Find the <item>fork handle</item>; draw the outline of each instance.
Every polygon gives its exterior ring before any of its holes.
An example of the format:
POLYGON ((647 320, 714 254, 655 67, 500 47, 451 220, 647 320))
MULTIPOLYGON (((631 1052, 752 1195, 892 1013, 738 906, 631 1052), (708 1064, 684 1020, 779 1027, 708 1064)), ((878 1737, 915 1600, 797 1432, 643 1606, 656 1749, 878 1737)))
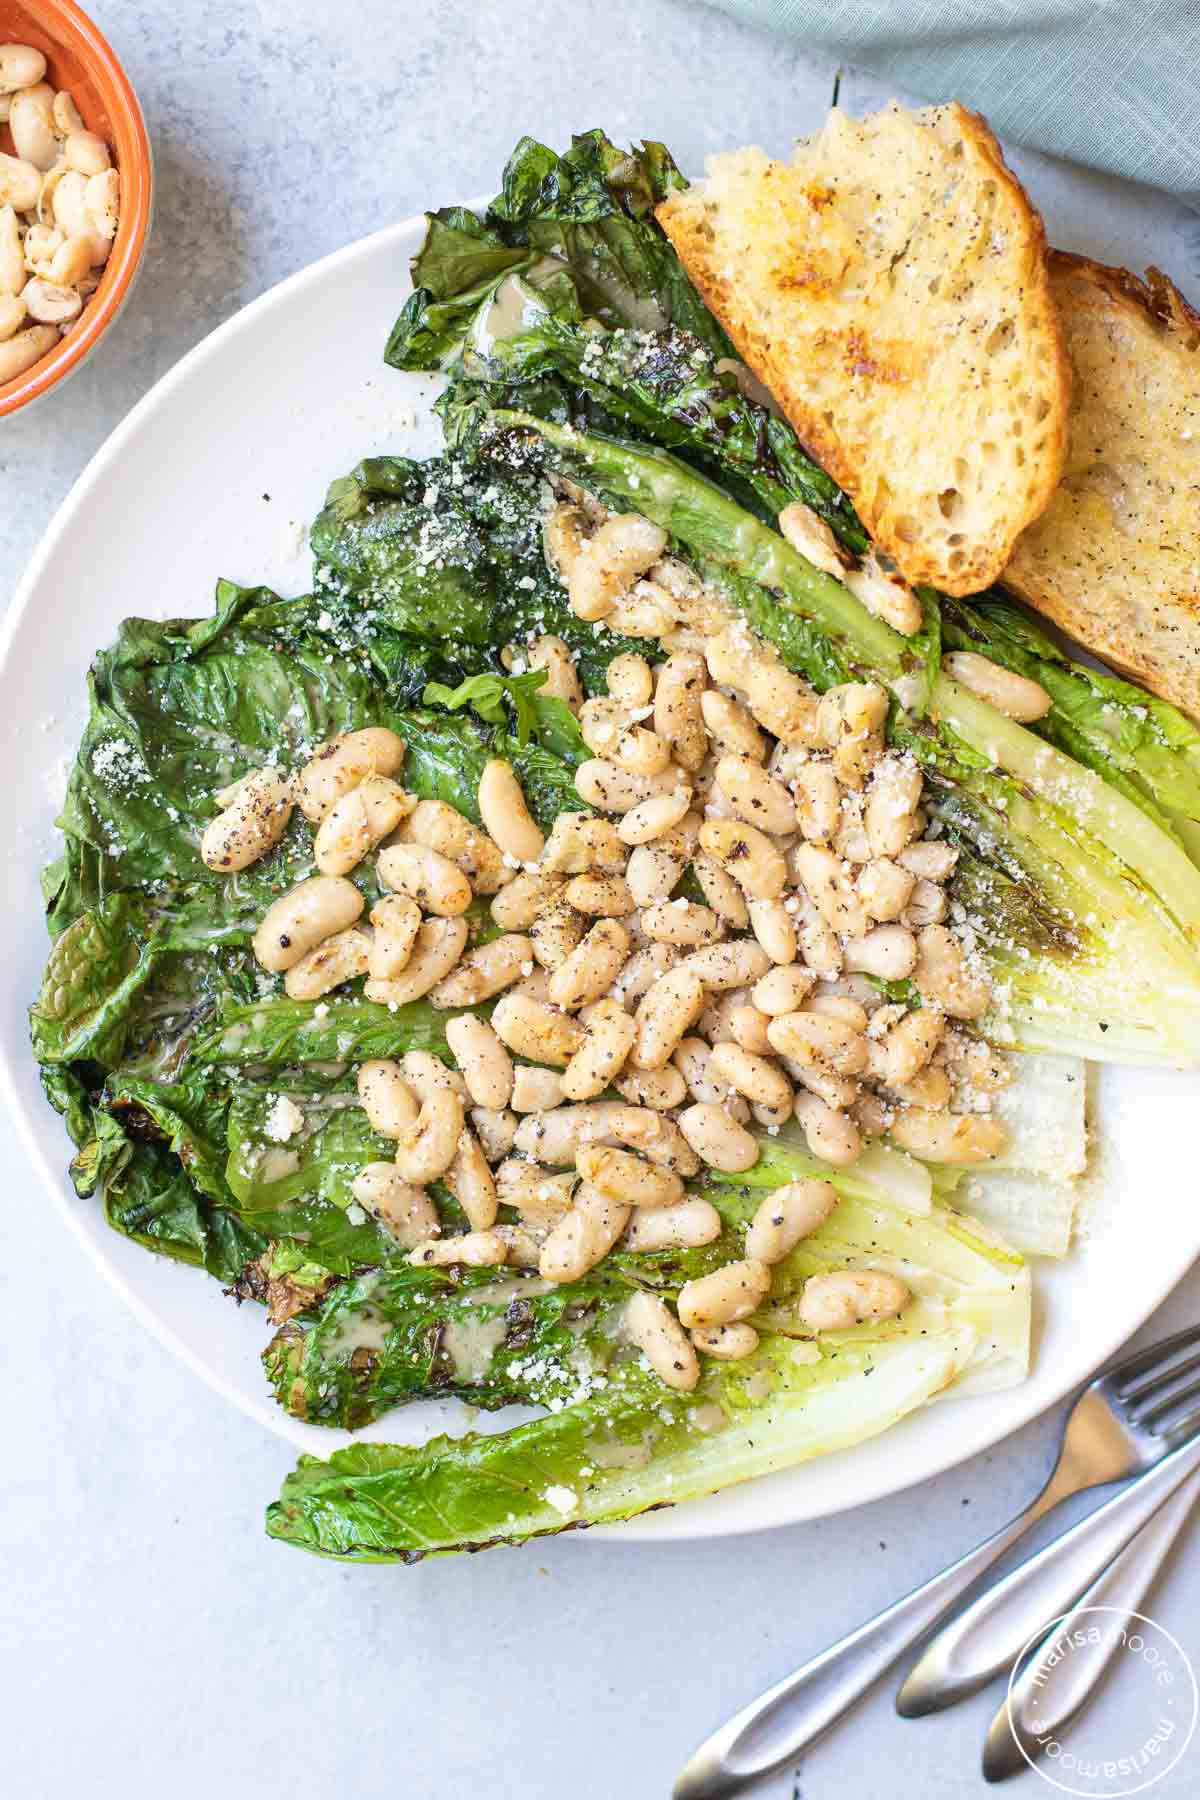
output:
POLYGON ((1116 1654, 1120 1630, 1137 1612, 1200 1497, 1200 1473, 1193 1472, 1116 1558, 1094 1580, 1069 1613, 1023 1667, 994 1717, 985 1740, 982 1771, 987 1782, 996 1782, 1022 1772, 1051 1739, 1061 1739, 1088 1702, 1116 1654), (1048 1659, 1053 1646, 1087 1624, 1086 1611, 1102 1607, 1118 1616, 1109 1644, 1094 1655, 1048 1659))
POLYGON ((922 1634, 1042 1515, 1057 1500, 1044 1491, 1031 1506, 955 1563, 808 1662, 732 1718, 694 1752, 673 1789, 673 1800, 725 1800, 794 1757, 842 1714, 922 1634))
POLYGON ((1159 1463, 964 1607, 928 1646, 896 1695, 897 1710, 905 1717, 917 1717, 946 1708, 973 1693, 1011 1666, 1038 1630, 1069 1609, 1101 1568, 1110 1562, 1194 1469, 1200 1468, 1200 1439, 1193 1439, 1165 1456, 1159 1463))

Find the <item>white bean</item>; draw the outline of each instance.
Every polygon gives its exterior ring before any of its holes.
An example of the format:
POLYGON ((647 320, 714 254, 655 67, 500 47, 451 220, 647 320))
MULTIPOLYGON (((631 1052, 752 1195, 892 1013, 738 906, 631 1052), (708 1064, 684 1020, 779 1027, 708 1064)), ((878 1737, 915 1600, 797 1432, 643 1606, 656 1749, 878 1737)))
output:
POLYGON ((529 937, 537 961, 546 969, 553 972, 563 965, 582 941, 587 927, 585 919, 570 906, 564 898, 558 897, 546 906, 530 928, 529 937))
POLYGON ((790 502, 777 516, 778 529, 788 543, 818 570, 840 581, 844 579, 849 560, 829 526, 813 509, 801 502, 790 502))
POLYGON ((578 1190, 570 1211, 552 1228, 543 1245, 538 1265, 541 1278, 558 1283, 568 1283, 578 1280, 603 1259, 619 1238, 628 1221, 631 1209, 584 1182, 578 1190))
POLYGON ((699 840, 701 848, 718 862, 737 882, 749 899, 769 899, 778 897, 786 886, 788 864, 767 836, 754 827, 737 820, 708 820, 700 827, 699 840))
MULTIPOLYGON (((87 179, 80 172, 68 170, 63 164, 48 173, 40 185, 40 193, 36 201, 43 217, 49 204, 56 226, 68 237, 79 235, 96 236, 86 207, 87 179)), ((99 260, 93 249, 93 262, 99 260)))
POLYGON ((898 1114, 892 1125, 891 1136, 901 1148, 926 1159, 958 1166, 970 1166, 993 1159, 1005 1145, 1005 1130, 998 1120, 974 1114, 955 1114, 931 1111, 922 1107, 905 1107, 898 1114))
POLYGON ((689 954, 681 966, 701 981, 705 987, 719 992, 750 985, 766 973, 771 965, 768 955, 756 941, 746 938, 706 947, 689 954))
POLYGON ((686 1197, 674 1205, 657 1208, 641 1208, 636 1210, 626 1233, 625 1248, 635 1252, 648 1252, 676 1248, 697 1248, 714 1241, 720 1236, 722 1228, 720 1214, 710 1202, 696 1197, 686 1197))
POLYGON ((42 52, 33 47, 17 43, 0 44, 0 94, 11 94, 42 82, 46 72, 46 59, 42 52))
POLYGON ((611 822, 586 813, 559 813, 554 822, 541 859, 543 873, 577 875, 596 870, 608 874, 622 874, 628 857, 628 851, 611 822))
POLYGON ((578 711, 583 701, 583 693, 569 646, 561 637, 554 634, 544 634, 535 639, 529 649, 528 658, 530 669, 546 669, 548 678, 539 691, 544 697, 562 700, 572 711, 578 711))
POLYGON ((910 843, 898 855, 899 864, 919 879, 940 883, 948 880, 953 873, 958 860, 959 852, 953 844, 943 839, 939 840, 926 840, 910 843))
POLYGON ((870 612, 883 619, 904 635, 911 635, 919 629, 922 622, 922 607, 919 599, 898 574, 883 567, 873 548, 863 557, 860 568, 848 570, 844 583, 870 612))
POLYGON ((61 89, 53 96, 52 113, 56 133, 65 138, 76 132, 85 131, 84 122, 70 93, 61 89))
POLYGON ((617 601, 661 556, 667 542, 666 533, 637 513, 611 515, 577 550, 566 577, 571 608, 579 618, 589 621, 599 620, 611 612, 617 601))
POLYGON ((633 849, 626 868, 625 879, 632 902, 641 907, 669 897, 683 873, 683 861, 646 842, 633 849))
POLYGON ((610 1123, 613 1105, 606 1103, 584 1103, 573 1105, 557 1105, 550 1111, 529 1113, 520 1120, 514 1141, 517 1152, 557 1166, 573 1165, 581 1148, 599 1142, 615 1142, 610 1123))
POLYGON ((763 763, 767 753, 766 741, 749 713, 739 702, 714 689, 708 689, 701 695, 700 706, 703 723, 722 751, 757 764, 763 763))
POLYGON ((512 881, 500 889, 491 902, 490 913, 493 920, 504 931, 526 931, 535 921, 544 907, 564 891, 564 882, 561 876, 526 871, 515 875, 512 881))
MULTIPOLYGON (((22 242, 15 210, 10 204, 2 203, 0 207, 0 294, 17 296, 24 286, 26 275, 22 242)), ((2 165, 0 165, 0 201, 3 201, 3 184, 2 165)))
POLYGON ((43 82, 22 89, 14 94, 10 103, 9 127, 17 156, 44 173, 54 165, 58 156, 58 142, 54 131, 52 110, 53 90, 43 82))
POLYGON ((703 1329, 721 1324, 738 1322, 756 1310, 770 1291, 771 1275, 765 1263, 751 1258, 727 1264, 710 1274, 685 1283, 678 1296, 679 1321, 690 1328, 703 1329))
POLYGON ((643 707, 651 701, 653 693, 653 671, 646 659, 637 654, 625 653, 616 657, 609 663, 606 673, 607 688, 610 695, 624 705, 636 708, 643 707))
POLYGON ((972 652, 958 651, 943 656, 942 667, 950 677, 1015 721, 1027 724, 1045 716, 1053 704, 1049 693, 1037 682, 1007 669, 988 658, 972 652))
POLYGON ((838 829, 840 814, 840 792, 838 780, 830 763, 811 759, 797 769, 794 779, 796 815, 803 836, 808 842, 827 843, 838 829))
POLYGON ((877 683, 845 683, 828 690, 819 703, 817 721, 822 742, 833 751, 833 770, 840 781, 852 788, 860 788, 883 750, 888 704, 886 691, 877 683))
MULTIPOLYGON (((369 774, 363 781, 333 804, 322 819, 314 841, 314 859, 321 873, 333 875, 347 874, 388 835, 413 808, 415 801, 390 777, 369 774)), ((388 885, 403 886, 397 881, 388 885)))
POLYGON ((356 1078, 358 1095, 371 1127, 382 1136, 397 1139, 416 1123, 420 1110, 417 1098, 405 1079, 400 1064, 390 1059, 373 1059, 361 1064, 356 1078))
MULTIPOLYGON (((533 952, 532 940, 519 934, 506 934, 468 952, 452 965, 430 994, 432 1004, 440 1009, 478 1005, 513 985, 529 965, 533 952)), ((452 921, 457 925, 465 926, 465 921, 452 921)))
POLYGON ((335 737, 323 745, 301 772, 297 799, 306 818, 318 825, 335 802, 355 787, 370 774, 394 775, 402 763, 405 751, 403 740, 390 730, 382 727, 368 727, 335 737))
POLYGON ((795 830, 797 820, 795 804, 787 789, 756 762, 744 756, 725 754, 718 761, 715 774, 716 783, 728 800, 733 816, 771 835, 782 835, 795 830))
POLYGON ((28 212, 36 208, 42 184, 41 172, 35 164, 16 156, 0 153, 0 202, 10 205, 18 212, 28 212))
POLYGON ((544 835, 529 813, 523 790, 509 762, 493 758, 485 766, 480 779, 478 802, 483 825, 503 854, 523 863, 536 861, 544 848, 544 835))
POLYGON ((120 193, 120 179, 117 169, 110 168, 87 177, 85 200, 86 213, 91 229, 103 239, 112 240, 115 236, 119 221, 120 193))
POLYGON ((672 1063, 654 1071, 625 1070, 613 1084, 623 1098, 636 1107, 666 1112, 684 1103, 687 1093, 687 1087, 683 1076, 672 1063))
POLYGON ((63 149, 63 155, 69 169, 75 170, 89 178, 101 174, 111 167, 111 157, 107 146, 99 136, 87 130, 73 130, 66 137, 63 149))
POLYGON ((678 1125, 687 1142, 704 1163, 723 1172, 734 1173, 745 1171, 758 1162, 759 1142, 731 1117, 730 1113, 721 1105, 698 1101, 679 1115, 678 1125))
POLYGON ((511 1058, 490 1025, 482 1019, 464 1012, 446 1023, 446 1039, 466 1082, 471 1100, 475 1106, 498 1112, 508 1107, 513 1092, 514 1070, 511 1058))
POLYGON ((892 1027, 873 1049, 872 1071, 888 1088, 912 1081, 927 1064, 942 1040, 945 1032, 945 1017, 933 1007, 923 1007, 907 1014, 892 1027))
POLYGON ((782 966, 794 963, 798 954, 797 935, 793 916, 781 899, 750 900, 748 907, 751 927, 757 940, 774 964, 782 966))
POLYGON ((624 965, 611 987, 611 996, 625 1005, 642 998, 656 981, 679 963, 679 953, 674 947, 661 943, 648 943, 645 947, 635 951, 624 965))
POLYGON ((235 785, 232 799, 204 830, 200 845, 201 858, 207 867, 222 872, 235 872, 250 866, 277 844, 288 824, 295 803, 293 779, 270 766, 251 773, 235 785))
POLYGON ((374 931, 369 954, 369 975, 377 981, 397 977, 408 963, 422 920, 422 914, 415 901, 404 895, 389 895, 376 902, 369 915, 374 931))
POLYGON ((301 883, 270 905, 252 940, 254 953, 261 965, 274 973, 288 970, 318 944, 357 921, 364 908, 364 897, 353 884, 341 877, 317 876, 301 883))
POLYGON ((92 265, 92 245, 90 239, 82 234, 65 239, 55 250, 48 267, 47 278, 52 285, 59 287, 77 287, 88 274, 92 265))
POLYGON ((351 1187, 355 1200, 382 1225, 403 1248, 410 1248, 437 1235, 440 1229, 436 1207, 424 1189, 404 1180, 391 1162, 368 1163, 353 1180, 351 1187))
POLYGON ((30 317, 39 323, 56 325, 66 323, 78 316, 82 307, 82 301, 74 288, 56 286, 35 276, 23 287, 22 296, 30 317))
POLYGON ((469 1118, 489 1162, 498 1162, 513 1150, 517 1125, 517 1115, 511 1110, 497 1110, 476 1106, 470 1109, 469 1118))
POLYGON ((599 1001, 590 1009, 583 1040, 565 1068, 561 1081, 563 1095, 570 1101, 587 1100, 602 1092, 616 1076, 627 1058, 637 1036, 637 1028, 633 1019, 617 1002, 610 999, 599 1001))
POLYGON ((460 1132, 453 1157, 444 1174, 445 1184, 465 1214, 473 1230, 485 1230, 493 1224, 497 1216, 498 1204, 495 1182, 479 1142, 469 1127, 464 1124, 460 1132))
POLYGON ((793 1099, 793 1090, 786 1076, 773 1061, 746 1051, 735 1043, 723 1042, 713 1047, 709 1066, 719 1080, 743 1095, 753 1104, 776 1108, 785 1107, 790 1115, 793 1099))
POLYGON ((840 1075, 853 1076, 862 1072, 867 1063, 867 1041, 862 1033, 843 1020, 808 1011, 773 1016, 767 1029, 769 1039, 776 1052, 810 1066, 840 1075))
MULTIPOLYGON (((766 1028, 769 1022, 769 1016, 743 1000, 738 1000, 726 1013, 730 1037, 726 1037, 723 1031, 720 1039, 713 1038, 714 1048, 718 1041, 729 1043, 754 1056, 769 1057, 773 1055, 766 1028)), ((732 994, 725 998, 732 1001, 736 996, 732 994)), ((790 1109, 790 1093, 789 1089, 789 1113, 790 1109)))
POLYGON ((704 988, 696 974, 684 965, 659 977, 646 992, 639 1004, 636 1015, 638 1034, 632 1057, 633 1067, 651 1071, 664 1066, 682 1037, 701 1012, 704 1004, 704 988))
POLYGON ((674 1120, 657 1111, 640 1106, 609 1103, 604 1106, 603 1124, 607 1127, 606 1140, 614 1139, 681 1177, 688 1178, 700 1172, 699 1160, 674 1120))
POLYGON ((630 947, 629 934, 616 919, 600 918, 587 932, 551 976, 549 990, 551 1002, 567 1012, 599 999, 607 994, 626 961, 630 947))
POLYGON ((959 1019, 971 1020, 980 1017, 987 1009, 990 999, 990 982, 983 967, 970 965, 959 942, 946 927, 940 924, 932 924, 920 930, 917 936, 917 960, 913 981, 923 999, 959 1019))
POLYGON ((703 1354, 724 1361, 741 1360, 755 1352, 759 1343, 759 1334, 751 1325, 742 1322, 695 1329, 690 1335, 695 1348, 703 1354))
MULTIPOLYGON (((593 758, 584 761, 576 768, 574 783, 577 793, 588 804, 604 811, 625 814, 631 812, 644 801, 653 797, 673 794, 686 779, 674 764, 654 776, 635 774, 604 758, 593 758)), ((683 818, 687 810, 686 806, 678 817, 683 818)), ((664 824, 663 833, 672 827, 664 824)))
POLYGON ((539 1226, 552 1226, 570 1207, 577 1178, 574 1171, 556 1172, 523 1157, 513 1157, 505 1161, 495 1172, 496 1189, 499 1201, 517 1210, 525 1220, 539 1226))
POLYGON ((903 923, 911 929, 918 930, 930 925, 944 922, 948 912, 948 900, 944 889, 934 882, 922 879, 916 881, 908 903, 900 916, 903 923))
POLYGON ((920 768, 911 754, 889 752, 876 763, 867 793, 865 824, 872 856, 897 857, 916 834, 916 817, 923 786, 920 768))
POLYGON ((856 1161, 861 1152, 861 1137, 856 1126, 846 1113, 828 1104, 814 1093, 797 1093, 795 1105, 795 1116, 804 1133, 808 1147, 814 1156, 835 1166, 846 1166, 856 1161))
POLYGON ((420 1244, 409 1253, 407 1260, 413 1266, 445 1266, 494 1267, 503 1265, 507 1260, 508 1246, 498 1230, 482 1230, 420 1244))
POLYGON ((355 928, 349 928, 326 939, 286 971, 284 986, 289 998, 300 1000, 318 999, 344 983, 365 975, 369 968, 370 936, 355 928))
POLYGON ((25 321, 27 314, 24 300, 18 295, 13 295, 0 291, 0 343, 7 342, 25 321))
POLYGON ((777 966, 770 969, 756 981, 751 990, 751 999, 755 1007, 762 1013, 773 1016, 800 1011, 816 983, 816 977, 812 970, 792 964, 787 966, 777 966))
POLYGON ((57 329, 50 326, 36 325, 18 333, 0 345, 0 386, 18 376, 34 365, 60 341, 57 329))
POLYGON ((560 1073, 552 1069, 523 1064, 515 1067, 511 1104, 515 1112, 523 1114, 547 1111, 560 1106, 563 1098, 560 1073))
POLYGON ((495 893, 511 879, 513 873, 488 835, 452 807, 439 800, 421 800, 401 828, 401 840, 410 844, 424 844, 456 863, 471 882, 476 892, 482 895, 495 893))
POLYGON ((693 871, 709 906, 731 926, 744 929, 749 924, 749 913, 746 900, 738 884, 722 865, 713 857, 701 851, 692 860, 693 871))
POLYGON ((704 657, 696 651, 680 651, 670 656, 658 671, 654 703, 654 719, 656 732, 668 742, 678 763, 684 768, 693 771, 699 768, 708 750, 708 734, 703 721, 701 701, 708 682, 704 657))
POLYGON ((849 994, 821 992, 813 995, 804 1008, 807 1012, 841 1020, 857 1032, 866 1033, 869 1023, 869 1016, 864 1006, 849 994))
POLYGON ((837 1191, 829 1182, 815 1178, 802 1178, 778 1188, 765 1198, 756 1211, 747 1233, 746 1254, 766 1264, 776 1264, 789 1254, 801 1240, 819 1229, 831 1215, 838 1201, 837 1191))
POLYGON ((700 1380, 700 1366, 693 1344, 668 1306, 660 1297, 640 1291, 626 1303, 624 1321, 629 1338, 645 1356, 651 1367, 666 1386, 679 1391, 691 1392, 700 1380))
MULTIPOLYGON (((578 912, 591 917, 622 918, 634 911, 637 903, 627 881, 619 875, 583 874, 570 879, 563 890, 563 898, 578 912)), ((630 867, 634 859, 631 855, 630 867)), ((642 853, 635 851, 634 856, 642 853)))
POLYGON ((439 988, 461 957, 468 938, 468 929, 465 919, 427 918, 417 932, 411 953, 401 973, 395 977, 383 980, 368 979, 364 991, 366 998, 393 1008, 410 1003, 439 988))
POLYGON ((903 980, 914 971, 917 960, 917 942, 912 932, 900 924, 878 925, 862 937, 845 945, 845 965, 847 969, 872 975, 884 980, 903 980))
POLYGON ((900 918, 913 895, 916 884, 916 877, 900 864, 887 858, 878 858, 866 863, 858 877, 856 885, 857 892, 870 917, 878 922, 890 922, 900 918))
POLYGON ((576 1166, 584 1180, 621 1204, 634 1207, 655 1207, 671 1205, 681 1199, 683 1192, 682 1181, 673 1171, 626 1150, 599 1145, 581 1147, 576 1158, 576 1166))
POLYGON ((646 845, 674 830, 688 813, 691 803, 690 791, 682 789, 673 793, 653 795, 637 804, 627 812, 618 827, 618 834, 622 841, 631 846, 646 845))
POLYGON ((583 1028, 576 1019, 554 1007, 523 996, 508 994, 499 1001, 492 1015, 492 1027, 509 1049, 536 1062, 565 1067, 581 1044, 584 1035, 583 1028))
POLYGON ((683 899, 658 902, 645 908, 641 915, 641 928, 649 940, 667 943, 686 948, 696 948, 718 942, 724 934, 724 923, 717 913, 706 907, 683 899))
POLYGON ((405 1129, 396 1141, 395 1163, 404 1179, 423 1185, 446 1175, 459 1150, 459 1141, 464 1129, 464 1107, 459 1097, 450 1088, 432 1090, 423 1100, 416 1120, 405 1129))
POLYGON ((847 1329, 869 1320, 879 1320, 897 1316, 912 1299, 911 1291, 898 1277, 882 1271, 865 1269, 833 1271, 810 1276, 805 1284, 798 1309, 801 1320, 814 1331, 847 1329))

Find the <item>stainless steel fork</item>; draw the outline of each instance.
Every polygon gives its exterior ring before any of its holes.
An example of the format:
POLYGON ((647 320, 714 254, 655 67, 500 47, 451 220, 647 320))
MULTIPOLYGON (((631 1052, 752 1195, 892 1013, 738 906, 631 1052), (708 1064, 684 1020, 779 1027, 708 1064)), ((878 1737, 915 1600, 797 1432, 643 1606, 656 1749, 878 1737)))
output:
MULTIPOLYGON (((1117 1365, 1082 1391, 1066 1419, 1056 1464, 1046 1484, 1028 1508, 964 1557, 801 1667, 730 1720, 694 1752, 676 1784, 673 1800, 724 1800, 782 1766, 823 1732, 951 1607, 1035 1522, 1073 1494, 1147 1471, 1168 1454, 1183 1427, 1168 1441, 1127 1426, 1124 1411, 1130 1384, 1145 1383, 1189 1349, 1200 1345, 1200 1326, 1177 1334, 1117 1365), (1125 1398, 1112 1399, 1119 1387, 1125 1398)), ((1186 1362, 1188 1371, 1200 1367, 1200 1355, 1186 1362)), ((1199 1412, 1189 1421, 1193 1430, 1200 1428, 1199 1412)))

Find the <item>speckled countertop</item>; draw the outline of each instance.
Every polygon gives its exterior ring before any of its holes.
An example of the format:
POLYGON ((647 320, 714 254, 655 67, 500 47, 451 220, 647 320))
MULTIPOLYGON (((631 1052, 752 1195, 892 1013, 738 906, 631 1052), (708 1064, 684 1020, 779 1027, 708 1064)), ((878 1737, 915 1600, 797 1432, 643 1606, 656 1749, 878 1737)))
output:
MULTIPOLYGON (((345 1569, 292 1554, 262 1537, 260 1514, 290 1460, 287 1450, 164 1354, 78 1252, 8 1132, 0 1140, 0 1272, 6 1452, 0 1490, 0 1794, 11 1800, 287 1797, 291 1800, 483 1800, 666 1800, 677 1767, 698 1739, 770 1681, 967 1548, 1023 1503, 1048 1464, 1055 1423, 1050 1417, 916 1492, 771 1536, 657 1546, 567 1541, 402 1569, 345 1569)), ((248 0, 98 0, 93 10, 125 60, 146 112, 157 158, 157 218, 144 274, 118 330, 61 395, 0 425, 0 592, 6 600, 53 510, 95 448, 160 374, 235 309, 308 261, 420 207, 487 189, 520 132, 554 141, 599 122, 615 137, 661 136, 689 168, 718 146, 756 139, 777 150, 814 120, 832 92, 833 68, 678 0, 351 1, 248 0)), ((958 1800, 985 1792, 977 1757, 993 1694, 920 1725, 899 1723, 881 1689, 802 1763, 760 1789, 765 1800, 958 1800)), ((1195 220, 1165 199, 1030 157, 1016 159, 1044 207, 1054 242, 1137 265, 1153 259, 1194 291, 1200 284, 1195 220)), ((1150 1609, 1200 1651, 1200 1543, 1183 1548, 1150 1609)), ((1155 1334, 1200 1315, 1200 1278, 1194 1272, 1156 1318, 1155 1334)), ((1120 1738, 1128 1693, 1115 1682, 1095 1717, 1120 1738)), ((1157 1791, 1176 1800, 1196 1791, 1196 1751, 1157 1791)), ((850 75, 841 96, 854 107, 883 96, 850 75)))

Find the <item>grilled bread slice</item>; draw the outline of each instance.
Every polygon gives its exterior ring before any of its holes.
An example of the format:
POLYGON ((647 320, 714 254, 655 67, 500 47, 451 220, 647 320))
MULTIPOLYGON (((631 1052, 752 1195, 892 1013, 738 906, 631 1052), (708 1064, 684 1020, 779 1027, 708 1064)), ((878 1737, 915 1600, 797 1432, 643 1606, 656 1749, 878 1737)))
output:
POLYGON ((1146 279, 1072 255, 1051 252, 1050 270, 1076 378, 1069 424, 1070 445, 1063 480, 1044 515, 1021 537, 1002 581, 1092 651, 1200 719, 1200 317, 1159 270, 1149 269, 1146 279))
POLYGON ((1017 537, 1046 507, 1062 470, 1070 372, 1046 275, 1043 226, 984 121, 955 103, 912 113, 895 105, 859 121, 834 109, 820 133, 798 145, 792 163, 774 161, 749 148, 709 159, 707 180, 665 200, 656 212, 693 282, 756 375, 765 383, 807 447, 851 496, 869 532, 906 578, 964 595, 990 584, 1007 562, 1017 537))

